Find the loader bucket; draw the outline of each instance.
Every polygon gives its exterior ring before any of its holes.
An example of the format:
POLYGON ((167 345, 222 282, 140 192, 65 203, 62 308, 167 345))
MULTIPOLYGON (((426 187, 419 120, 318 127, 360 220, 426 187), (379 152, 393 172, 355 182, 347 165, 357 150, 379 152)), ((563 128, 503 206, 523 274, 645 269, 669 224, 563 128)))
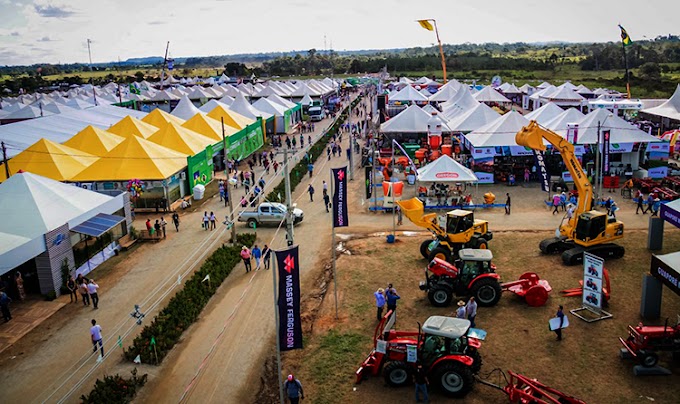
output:
POLYGON ((431 229, 436 219, 436 213, 424 214, 424 204, 417 198, 410 199, 396 202, 400 207, 404 215, 413 223, 418 226, 431 229))
POLYGON ((541 130, 538 125, 535 121, 531 121, 529 125, 522 128, 516 135, 515 140, 518 145, 523 146, 530 148, 534 150, 538 150, 542 151, 546 150, 546 146, 543 142, 543 138, 541 130))

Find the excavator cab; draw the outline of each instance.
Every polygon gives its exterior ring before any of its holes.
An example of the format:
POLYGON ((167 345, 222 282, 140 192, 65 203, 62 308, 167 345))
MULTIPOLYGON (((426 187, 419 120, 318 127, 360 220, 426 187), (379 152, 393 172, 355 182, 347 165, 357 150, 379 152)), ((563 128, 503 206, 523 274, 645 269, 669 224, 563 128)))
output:
POLYGON ((457 209, 447 212, 446 229, 447 234, 457 234, 466 232, 474 226, 474 217, 473 212, 464 210, 457 209))
POLYGON ((604 236, 607 224, 607 215, 601 212, 593 211, 585 212, 579 215, 576 225, 575 234, 574 233, 575 238, 584 242, 588 242, 604 236))

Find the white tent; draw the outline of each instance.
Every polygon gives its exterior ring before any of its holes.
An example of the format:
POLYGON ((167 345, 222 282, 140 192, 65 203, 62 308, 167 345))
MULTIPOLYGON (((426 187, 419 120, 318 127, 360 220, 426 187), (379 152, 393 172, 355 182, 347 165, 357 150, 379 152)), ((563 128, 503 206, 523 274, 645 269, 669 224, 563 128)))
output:
POLYGON ((423 86, 421 85, 437 84, 434 81, 424 76, 423 76, 414 82, 414 83, 423 86))
POLYGON ((394 94, 390 94, 388 97, 389 103, 396 102, 413 102, 411 101, 420 102, 427 102, 429 98, 424 95, 411 86, 408 86, 394 94))
POLYGON ((72 228, 100 213, 110 214, 122 208, 120 199, 56 181, 27 172, 15 174, 0 185, 0 215, 3 219, 0 223, 0 275, 39 255, 46 250, 45 234, 65 224, 72 228))
POLYGON ((572 89, 565 85, 563 85, 556 89, 556 91, 542 94, 540 98, 545 100, 545 102, 552 102, 556 103, 560 105, 580 105, 584 101, 583 97, 572 89))
POLYGON ((553 85, 548 82, 545 81, 543 82, 537 86, 536 85, 536 89, 540 90, 543 89, 547 88, 552 86, 553 85))
POLYGON ((229 107, 229 109, 239 114, 251 119, 256 120, 259 116, 264 120, 269 118, 273 116, 273 114, 259 110, 248 102, 243 94, 241 94, 235 98, 233 103, 229 107))
POLYGON ((218 100, 220 102, 226 105, 230 105, 233 103, 234 99, 234 98, 230 96, 225 94, 223 97, 218 100))
POLYGON ((213 99, 212 99, 199 108, 198 108, 201 112, 206 113, 208 113, 218 106, 220 106, 226 109, 229 109, 229 106, 218 101, 213 99))
POLYGON ((26 119, 30 119, 45 116, 53 115, 53 112, 48 111, 38 106, 30 105, 26 105, 18 110, 7 115, 4 119, 19 119, 17 120, 26 119))
POLYGON ((176 107, 171 112, 172 115, 182 119, 187 120, 199 113, 204 113, 196 107, 190 99, 185 94, 180 100, 176 107))
POLYGON ((524 116, 529 120, 534 120, 542 125, 556 117, 565 111, 555 103, 550 102, 531 112, 524 116))
POLYGON ((510 100, 490 86, 487 86, 472 96, 479 102, 507 103, 511 103, 511 100, 510 100))
POLYGON ((171 101, 180 99, 180 97, 170 92, 165 90, 161 90, 154 94, 150 99, 152 101, 160 102, 171 101))
POLYGON ((428 104, 422 107, 422 109, 426 112, 430 114, 433 112, 439 114, 440 111, 436 108, 430 104, 428 104))
POLYGON ((523 94, 529 94, 527 93, 532 92, 536 89, 534 87, 528 84, 525 84, 518 88, 523 94))
POLYGON ((570 108, 565 110, 559 115, 555 117, 547 122, 543 123, 545 127, 559 134, 563 137, 566 137, 568 126, 569 124, 578 123, 582 121, 585 117, 578 109, 574 108, 570 108))
POLYGON ((285 112, 289 109, 277 103, 266 98, 261 98, 251 105, 258 110, 267 113, 274 115, 276 123, 276 133, 285 133, 285 112))
POLYGON ((474 173, 469 169, 465 167, 447 155, 443 155, 425 166, 418 169, 417 174, 418 181, 423 182, 477 182, 478 179, 474 173))
MULTIPOLYGON (((432 115, 416 105, 411 105, 394 117, 380 125, 380 130, 384 133, 427 133, 427 124, 432 115)), ((442 121, 442 127, 445 132, 450 132, 450 130, 446 124, 442 121)))
POLYGON ((69 107, 59 103, 48 103, 43 105, 43 109, 44 111, 48 111, 54 114, 58 114, 66 112, 73 112, 74 108, 69 107))
POLYGON ((479 104, 479 102, 473 98, 473 96, 467 86, 462 86, 453 99, 439 105, 442 107, 444 118, 450 120, 466 111, 470 110, 479 104))
POLYGON ((199 86, 194 86, 190 92, 189 92, 188 96, 191 100, 206 99, 215 98, 214 95, 208 93, 204 91, 203 87, 199 86))
POLYGON ((309 106, 313 104, 313 100, 309 94, 305 94, 299 103, 304 106, 309 106))
POLYGON ((577 144, 593 144, 597 143, 598 133, 598 121, 600 124, 600 139, 602 139, 601 131, 610 130, 610 144, 618 143, 653 142, 658 142, 661 140, 650 135, 621 118, 604 109, 597 109, 585 116, 583 120, 579 123, 579 128, 577 144))
POLYGON ((448 85, 451 83, 447 83, 447 84, 443 86, 435 93, 430 96, 429 99, 430 102, 442 102, 451 100, 457 93, 457 89, 452 85, 448 85))
POLYGON ((457 132, 462 132, 467 133, 475 130, 499 118, 500 114, 484 103, 479 103, 477 106, 454 117, 448 124, 452 131, 457 132))
POLYGON ((295 107, 297 105, 283 98, 276 94, 273 94, 269 96, 268 95, 267 99, 274 102, 279 104, 287 108, 287 109, 291 109, 295 107))
POLYGON ((680 120, 680 85, 679 83, 672 97, 662 104, 656 107, 647 109, 643 109, 641 112, 647 113, 652 115, 659 116, 676 120, 680 120))
POLYGON ((500 117, 494 121, 464 136, 474 147, 518 146, 515 140, 516 133, 531 122, 516 111, 511 111, 500 117))

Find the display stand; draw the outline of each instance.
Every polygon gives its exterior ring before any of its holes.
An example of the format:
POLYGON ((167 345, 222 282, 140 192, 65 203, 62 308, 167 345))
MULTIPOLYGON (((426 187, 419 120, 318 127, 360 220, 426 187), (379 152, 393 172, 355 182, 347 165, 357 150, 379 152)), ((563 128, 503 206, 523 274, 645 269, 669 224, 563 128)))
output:
POLYGON ((612 318, 613 316, 612 314, 603 310, 597 310, 587 306, 580 307, 582 308, 575 309, 569 310, 573 315, 588 323, 591 323, 602 320, 612 318), (585 317, 579 313, 586 311, 595 315, 596 316, 591 318, 589 317, 585 317))

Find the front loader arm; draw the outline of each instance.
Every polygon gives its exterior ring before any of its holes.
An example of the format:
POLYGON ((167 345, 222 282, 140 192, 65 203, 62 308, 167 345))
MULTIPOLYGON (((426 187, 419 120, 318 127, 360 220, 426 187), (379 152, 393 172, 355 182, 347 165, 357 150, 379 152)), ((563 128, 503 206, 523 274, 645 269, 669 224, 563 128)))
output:
POLYGON ((403 213, 410 221, 416 225, 427 229, 440 239, 448 239, 446 229, 442 228, 437 222, 437 214, 435 213, 424 214, 424 204, 417 198, 410 198, 412 199, 401 201, 395 201, 400 207, 403 213))

